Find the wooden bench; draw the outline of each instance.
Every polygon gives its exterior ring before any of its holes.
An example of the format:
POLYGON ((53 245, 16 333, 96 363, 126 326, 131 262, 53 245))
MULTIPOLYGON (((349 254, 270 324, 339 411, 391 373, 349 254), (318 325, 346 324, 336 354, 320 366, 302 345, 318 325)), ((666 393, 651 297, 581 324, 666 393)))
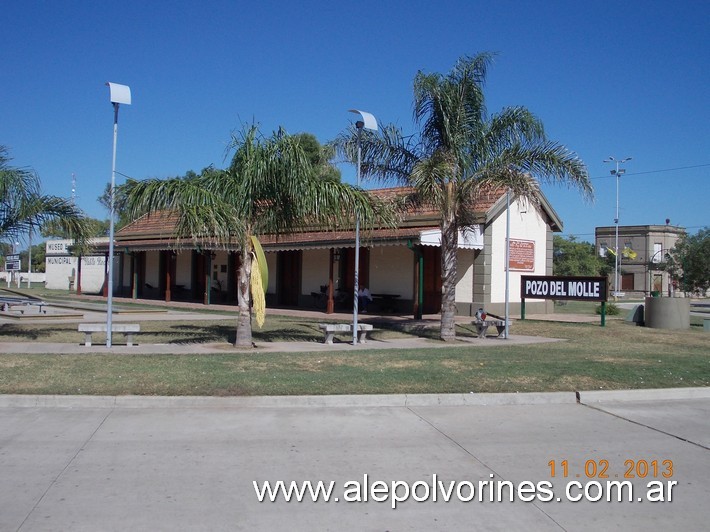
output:
MULTIPOLYGON (((97 332, 107 332, 107 323, 82 323, 78 325, 78 332, 85 332, 85 346, 92 346, 92 333, 97 332)), ((140 332, 140 325, 138 324, 112 323, 112 333, 120 332, 125 335, 127 346, 133 346, 133 339, 134 333, 140 332)))
POLYGON ((479 338, 486 338, 487 334, 487 331, 490 326, 495 326, 497 330, 499 336, 504 332, 506 323, 504 319, 492 319, 480 320, 480 319, 473 322, 473 324, 476 328, 477 332, 479 338))
MULTIPOLYGON (((352 333, 352 324, 322 323, 318 326, 325 333, 324 344, 333 344, 333 338, 335 334, 352 333)), ((359 323, 357 327, 358 331, 357 337, 358 339, 358 343, 366 343, 367 339, 366 336, 368 332, 373 330, 373 325, 369 324, 363 324, 359 323)))

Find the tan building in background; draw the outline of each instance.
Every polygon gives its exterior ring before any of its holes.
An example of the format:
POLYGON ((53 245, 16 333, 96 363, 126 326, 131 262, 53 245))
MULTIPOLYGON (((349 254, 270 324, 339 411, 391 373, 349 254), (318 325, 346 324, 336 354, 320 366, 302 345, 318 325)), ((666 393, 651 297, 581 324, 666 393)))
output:
MULTIPOLYGON (((665 256, 673 248, 680 237, 686 233, 684 228, 667 224, 665 225, 649 225, 619 226, 618 246, 619 250, 619 274, 620 284, 619 291, 625 293, 624 297, 631 298, 651 295, 652 292, 657 292, 661 295, 672 295, 673 287, 669 275, 663 268, 666 261, 665 256)), ((605 257, 615 249, 615 226, 595 227, 595 246, 600 256, 605 257)), ((609 281, 612 292, 618 289, 614 285, 614 272, 611 272, 609 281)))

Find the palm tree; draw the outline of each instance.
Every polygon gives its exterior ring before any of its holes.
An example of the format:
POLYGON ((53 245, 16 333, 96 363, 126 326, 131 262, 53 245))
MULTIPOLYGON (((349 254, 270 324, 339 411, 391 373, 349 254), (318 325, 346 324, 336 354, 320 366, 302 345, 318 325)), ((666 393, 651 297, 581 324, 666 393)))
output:
POLYGON ((5 146, 0 146, 0 239, 9 239, 13 240, 28 233, 33 228, 39 227, 48 222, 53 221, 70 237, 83 241, 86 236, 86 219, 81 211, 68 200, 59 197, 41 194, 40 180, 37 174, 30 169, 13 167, 9 164, 11 159, 5 146))
MULTIPOLYGON (((455 288, 457 264, 456 255, 458 232, 472 223, 478 197, 493 190, 510 190, 513 194, 535 201, 539 181, 566 183, 577 187, 591 199, 592 188, 585 165, 578 157, 563 146, 547 139, 541 121, 523 107, 507 108, 488 118, 483 90, 487 72, 493 58, 492 53, 482 53, 473 57, 461 57, 448 75, 418 73, 414 80, 413 118, 419 132, 411 137, 405 137, 399 128, 389 124, 378 132, 366 132, 362 139, 362 165, 364 176, 413 187, 415 201, 435 207, 440 212, 442 272, 441 340, 455 340, 455 288)), ((355 151, 356 133, 352 127, 334 142, 349 159, 355 151)))
POLYGON ((159 211, 170 211, 177 215, 176 229, 177 245, 184 245, 185 240, 202 247, 238 250, 240 254, 238 277, 238 310, 236 346, 252 346, 250 298, 253 255, 259 245, 251 238, 267 234, 276 236, 301 229, 314 228, 334 228, 351 223, 356 212, 364 224, 394 223, 394 213, 361 189, 342 183, 335 179, 322 179, 322 170, 313 168, 297 137, 291 136, 280 130, 268 137, 261 136, 257 126, 248 126, 232 138, 231 147, 235 152, 226 171, 210 168, 197 175, 165 180, 151 179, 142 181, 128 180, 122 188, 128 210, 132 217, 159 211))

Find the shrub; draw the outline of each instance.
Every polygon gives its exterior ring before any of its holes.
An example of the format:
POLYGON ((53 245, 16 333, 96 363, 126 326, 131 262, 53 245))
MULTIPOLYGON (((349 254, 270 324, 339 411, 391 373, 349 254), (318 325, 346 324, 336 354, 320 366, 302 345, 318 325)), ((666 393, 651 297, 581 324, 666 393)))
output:
MULTIPOLYGON (((615 315, 619 315, 621 311, 619 307, 615 303, 607 302, 606 307, 606 315, 612 316, 615 315)), ((595 308, 596 314, 601 315, 602 304, 600 304, 595 308)))

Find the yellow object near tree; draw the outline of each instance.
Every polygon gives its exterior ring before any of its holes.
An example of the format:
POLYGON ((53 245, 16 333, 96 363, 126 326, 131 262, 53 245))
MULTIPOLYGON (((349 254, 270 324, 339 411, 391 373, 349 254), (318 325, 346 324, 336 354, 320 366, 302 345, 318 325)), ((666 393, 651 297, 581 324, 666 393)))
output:
POLYGON ((252 257, 252 265, 250 283, 253 305, 257 325, 260 329, 265 321, 265 309, 266 311, 265 298, 266 288, 268 285, 268 267, 266 263, 265 255, 259 241, 255 236, 251 236, 251 240, 253 248, 252 257))

